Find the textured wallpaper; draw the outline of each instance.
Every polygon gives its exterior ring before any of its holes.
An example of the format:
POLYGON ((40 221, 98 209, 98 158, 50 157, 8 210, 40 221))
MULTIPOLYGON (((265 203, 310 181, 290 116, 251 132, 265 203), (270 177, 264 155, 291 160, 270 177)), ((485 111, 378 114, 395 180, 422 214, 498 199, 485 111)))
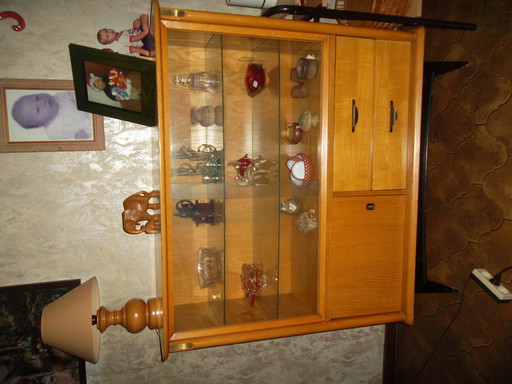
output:
MULTIPOLYGON (((0 272, 0 286, 76 278, 84 281, 93 276, 99 279, 102 304, 111 309, 118 309, 131 297, 146 299, 155 295, 154 244, 151 236, 130 236, 121 227, 122 200, 133 192, 158 188, 152 178, 152 171, 158 161, 152 150, 156 143, 157 129, 105 117, 106 150, 85 152, 0 153, 0 207, 2 214, 0 272)), ((288 338, 172 354, 167 362, 160 363, 158 337, 149 330, 133 336, 117 326, 103 334, 100 362, 96 365, 86 364, 89 384, 132 383, 381 383, 384 327, 378 326, 365 328, 288 338)), ((0 21, 0 78, 72 79, 68 50, 69 43, 91 46, 94 38, 94 14, 99 13, 148 13, 150 1, 130 0, 120 2, 112 0, 93 1, 51 0, 36 3, 32 0, 2 0, 0 10, 16 11, 24 16, 28 27, 23 32, 12 32, 11 21, 0 21)), ((206 1, 162 1, 161 5, 214 11, 259 14, 256 10, 226 6, 224 0, 206 1)))

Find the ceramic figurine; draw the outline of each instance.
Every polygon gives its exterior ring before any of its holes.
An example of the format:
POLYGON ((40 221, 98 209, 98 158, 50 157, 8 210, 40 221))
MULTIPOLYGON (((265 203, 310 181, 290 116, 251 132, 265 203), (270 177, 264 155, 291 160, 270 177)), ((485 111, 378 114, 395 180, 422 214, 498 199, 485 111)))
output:
POLYGON ((155 210, 160 210, 160 203, 149 203, 150 199, 159 197, 159 191, 145 192, 147 191, 140 191, 125 199, 123 202, 124 210, 122 214, 123 227, 124 231, 130 234, 138 234, 144 232, 150 234, 157 233, 160 228, 160 214, 154 214, 152 215, 147 212, 148 209, 155 210))
POLYGON ((190 111, 190 120, 192 124, 198 123, 204 127, 209 127, 215 124, 215 125, 222 126, 223 120, 223 115, 221 106, 214 107, 210 105, 208 105, 198 108, 192 108, 190 111))
POLYGON ((298 79, 303 80, 308 80, 313 78, 317 76, 319 69, 319 62, 315 59, 314 55, 309 55, 306 57, 302 57, 297 61, 295 69, 296 69, 298 79))
POLYGON ((309 110, 305 110, 302 115, 298 118, 298 124, 300 125, 303 132, 307 132, 312 128, 316 128, 319 122, 319 116, 316 114, 312 115, 310 111, 309 110))
POLYGON ((301 141, 303 134, 303 130, 299 123, 289 123, 281 132, 281 137, 285 139, 291 144, 297 144, 301 141))
POLYGON ((308 85, 304 83, 302 83, 295 85, 291 90, 292 99, 293 98, 303 98, 307 97, 308 93, 308 85))

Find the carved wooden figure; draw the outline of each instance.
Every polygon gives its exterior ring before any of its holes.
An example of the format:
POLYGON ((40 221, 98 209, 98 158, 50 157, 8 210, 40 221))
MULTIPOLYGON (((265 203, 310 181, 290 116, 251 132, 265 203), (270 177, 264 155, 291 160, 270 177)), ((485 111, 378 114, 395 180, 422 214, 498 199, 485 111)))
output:
POLYGON ((140 191, 125 199, 123 203, 124 209, 122 214, 124 231, 130 234, 138 234, 144 232, 150 234, 157 233, 160 228, 160 213, 151 214, 147 212, 148 209, 155 210, 160 210, 160 203, 150 203, 151 198, 159 198, 159 191, 154 191, 148 192, 144 191, 140 191))

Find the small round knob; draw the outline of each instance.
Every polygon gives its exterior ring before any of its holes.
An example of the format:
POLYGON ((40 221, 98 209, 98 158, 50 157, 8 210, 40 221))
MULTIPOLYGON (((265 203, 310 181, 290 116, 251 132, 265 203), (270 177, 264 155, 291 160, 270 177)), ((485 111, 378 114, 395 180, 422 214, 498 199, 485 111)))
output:
POLYGON ((375 204, 373 203, 367 203, 366 205, 366 209, 369 210, 374 210, 375 208, 375 204))

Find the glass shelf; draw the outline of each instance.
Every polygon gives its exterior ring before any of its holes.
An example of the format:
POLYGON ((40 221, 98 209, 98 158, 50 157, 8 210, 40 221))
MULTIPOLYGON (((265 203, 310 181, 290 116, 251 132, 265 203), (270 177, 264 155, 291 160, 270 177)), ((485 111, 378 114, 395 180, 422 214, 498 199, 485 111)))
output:
POLYGON ((301 141, 294 145, 281 135, 287 124, 297 122, 306 109, 318 115, 321 103, 320 76, 315 72, 316 58, 320 57, 321 44, 317 42, 284 40, 257 37, 168 30, 166 71, 169 79, 169 141, 166 145, 170 160, 167 190, 171 193, 173 215, 172 224, 173 295, 175 331, 180 332, 317 314, 318 236, 315 218, 319 202, 319 127, 303 132, 301 141), (294 172, 308 179, 304 182, 291 182, 290 158, 297 160, 297 154, 308 155, 312 162, 297 165, 294 172), (293 199, 298 208, 295 212, 284 212, 283 205, 293 199), (251 64, 264 65, 252 73, 249 88, 245 84, 251 64), (250 95, 251 87, 265 88, 255 95, 250 95), (172 80, 177 76, 181 79, 176 83, 172 80), (300 64, 296 74, 291 72, 300 64))

